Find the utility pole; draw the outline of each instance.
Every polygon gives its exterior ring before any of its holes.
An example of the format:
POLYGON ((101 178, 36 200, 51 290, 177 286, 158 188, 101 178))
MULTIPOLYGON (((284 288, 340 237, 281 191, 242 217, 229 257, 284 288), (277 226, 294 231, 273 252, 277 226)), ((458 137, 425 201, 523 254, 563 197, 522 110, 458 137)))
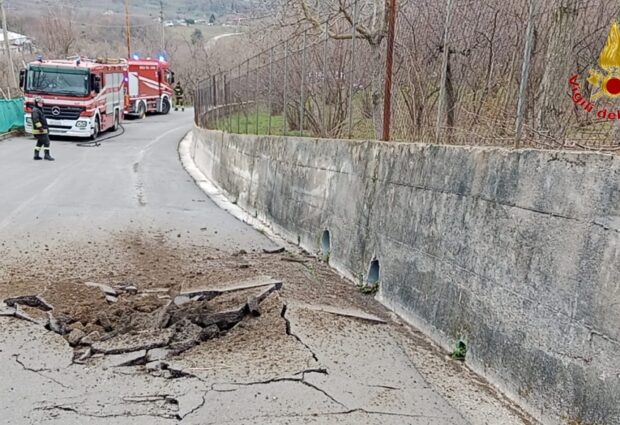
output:
POLYGON ((526 40, 524 50, 524 55, 518 101, 516 126, 515 135, 515 148, 519 149, 523 131, 523 125, 525 117, 525 112, 527 101, 527 90, 529 79, 529 75, 531 64, 531 58, 533 42, 534 28, 535 23, 534 21, 537 10, 537 0, 529 0, 528 19, 526 33, 526 40))
POLYGON ((397 0, 390 0, 390 6, 388 22, 387 52, 386 61, 386 68, 384 94, 384 106, 383 129, 383 134, 382 141, 390 141, 391 120, 392 110, 392 91, 393 81, 392 82, 393 73, 394 48, 396 27, 397 4, 397 0))
POLYGON ((2 16, 2 26, 6 52, 9 64, 11 78, 14 85, 17 88, 18 84, 15 73, 11 52, 10 46, 10 42, 8 36, 6 15, 4 7, 4 3, 3 0, 0 0, 0 8, 2 16))
POLYGON ((132 58, 131 57, 131 36, 129 8, 129 0, 125 0, 125 7, 126 33, 127 55, 128 59, 132 58))
POLYGON ((443 47, 442 70, 440 86, 439 105, 438 103, 436 130, 436 140, 438 143, 443 133, 442 130, 444 119, 444 115, 447 114, 447 83, 450 54, 450 28, 452 21, 453 0, 447 0, 446 7, 446 18, 443 39, 443 47))
POLYGON ((165 51, 166 50, 165 39, 165 34, 164 13, 164 4, 163 0, 160 0, 160 18, 162 34, 162 43, 161 41, 162 46, 162 50, 165 51))

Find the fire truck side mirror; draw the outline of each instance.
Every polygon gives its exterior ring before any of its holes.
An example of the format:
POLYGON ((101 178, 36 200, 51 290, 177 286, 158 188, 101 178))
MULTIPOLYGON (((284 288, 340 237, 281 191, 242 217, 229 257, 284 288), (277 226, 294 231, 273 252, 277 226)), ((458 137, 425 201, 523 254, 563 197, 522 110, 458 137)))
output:
POLYGON ((19 81, 19 86, 24 92, 26 88, 27 72, 24 68, 24 70, 20 70, 19 81))
POLYGON ((93 75, 92 85, 94 93, 100 93, 101 89, 101 76, 97 75, 93 75))
POLYGON ((176 73, 172 72, 170 74, 170 84, 174 84, 175 82, 175 74, 176 73))

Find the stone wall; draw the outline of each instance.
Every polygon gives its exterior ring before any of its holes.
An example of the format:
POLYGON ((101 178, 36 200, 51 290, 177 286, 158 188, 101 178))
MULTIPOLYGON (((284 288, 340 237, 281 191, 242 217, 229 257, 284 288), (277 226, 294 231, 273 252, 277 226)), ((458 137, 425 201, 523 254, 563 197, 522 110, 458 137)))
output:
POLYGON ((379 263, 380 300, 450 350, 459 339, 467 343, 467 363, 546 424, 566 423, 620 425, 620 156, 598 154, 375 142, 233 135, 195 128, 192 153, 199 168, 245 210, 271 224, 277 230, 310 251, 318 252, 325 229, 330 233, 330 264, 355 281, 366 279, 372 259, 379 263))

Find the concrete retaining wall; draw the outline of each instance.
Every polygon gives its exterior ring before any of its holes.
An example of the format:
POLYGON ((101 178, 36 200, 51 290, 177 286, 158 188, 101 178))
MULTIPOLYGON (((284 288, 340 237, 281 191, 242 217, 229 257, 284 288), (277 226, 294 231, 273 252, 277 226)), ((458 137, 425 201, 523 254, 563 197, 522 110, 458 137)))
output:
POLYGON ((364 279, 371 261, 377 258, 380 266, 380 300, 450 349, 460 338, 468 344, 467 362, 545 423, 620 424, 620 157, 608 155, 409 144, 245 136, 195 129, 193 155, 198 167, 247 211, 264 220, 310 251, 318 252, 322 232, 330 230, 331 240, 330 264, 354 279, 364 279))

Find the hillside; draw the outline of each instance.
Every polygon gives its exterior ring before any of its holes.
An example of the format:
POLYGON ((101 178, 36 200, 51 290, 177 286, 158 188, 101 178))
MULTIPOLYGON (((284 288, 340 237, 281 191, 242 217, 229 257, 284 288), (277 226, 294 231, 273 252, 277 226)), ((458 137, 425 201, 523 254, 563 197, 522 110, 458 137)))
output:
MULTIPOLYGON (((259 1, 255 0, 163 0, 166 18, 188 18, 213 14, 220 15, 225 15, 239 13, 250 13, 258 8, 259 1)), ((93 10, 120 12, 124 10, 125 0, 109 0, 103 3, 99 0, 31 0, 27 2, 20 0, 4 0, 8 11, 39 10, 44 13, 47 8, 55 8, 65 6, 69 6, 74 9, 93 10)), ((143 15, 158 16, 160 11, 160 0, 148 0, 144 1, 134 0, 129 0, 131 11, 143 15)))

